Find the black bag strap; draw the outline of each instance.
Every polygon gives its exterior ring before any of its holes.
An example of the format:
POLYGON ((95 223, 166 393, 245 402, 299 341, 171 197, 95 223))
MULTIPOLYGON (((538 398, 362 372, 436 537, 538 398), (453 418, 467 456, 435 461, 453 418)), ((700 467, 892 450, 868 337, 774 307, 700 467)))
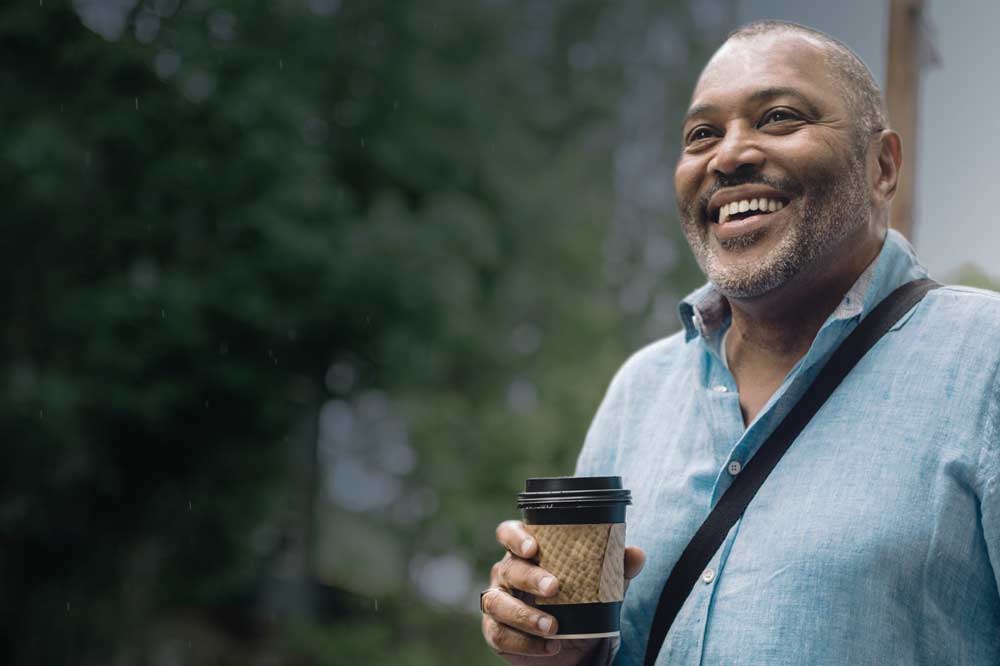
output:
POLYGON ((747 463, 694 535, 673 568, 662 590, 646 647, 644 666, 653 666, 672 623, 701 574, 768 476, 795 439, 859 360, 902 316, 916 305, 929 291, 942 285, 927 278, 906 283, 894 291, 873 309, 841 344, 800 399, 747 463))

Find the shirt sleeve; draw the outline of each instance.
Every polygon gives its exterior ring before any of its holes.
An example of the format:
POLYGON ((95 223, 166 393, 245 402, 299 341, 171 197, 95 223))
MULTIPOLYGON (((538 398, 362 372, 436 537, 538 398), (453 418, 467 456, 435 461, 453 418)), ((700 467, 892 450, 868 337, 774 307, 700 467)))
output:
POLYGON ((1000 594, 1000 367, 994 376, 993 389, 986 405, 987 416, 984 420, 984 441, 979 462, 981 509, 982 528, 998 594, 1000 594))

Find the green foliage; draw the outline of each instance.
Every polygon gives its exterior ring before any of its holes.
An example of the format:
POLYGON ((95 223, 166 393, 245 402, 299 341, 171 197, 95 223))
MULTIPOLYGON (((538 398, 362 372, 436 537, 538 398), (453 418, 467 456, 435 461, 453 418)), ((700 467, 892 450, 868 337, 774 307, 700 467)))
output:
MULTIPOLYGON (((261 644, 304 663, 490 663, 470 600, 496 554, 494 523, 514 514, 512 497, 526 476, 569 473, 591 415, 614 369, 645 337, 654 298, 624 314, 604 255, 618 205, 612 187, 621 100, 637 70, 667 74, 673 65, 644 62, 638 44, 652 19, 681 25, 679 53, 698 52, 684 4, 506 2, 160 2, 141 3, 98 36, 68 6, 22 3, 0 9, 0 81, 9 103, 0 107, 0 197, 6 203, 1 268, 10 295, 2 302, 5 377, 0 412, 6 462, 0 473, 3 663, 148 663, 166 619, 239 602, 245 613, 267 612, 267 599, 245 597, 275 575, 306 577, 311 566, 328 587, 384 599, 382 613, 339 608, 333 621, 309 604, 264 632, 261 644), (472 566, 458 598, 431 603, 417 584, 419 565, 445 557, 472 566), (362 505, 344 504, 344 493, 363 497, 367 483, 385 486, 362 505)), ((698 280, 690 259, 680 259, 652 275, 669 296, 698 280)), ((658 222, 679 249, 681 240, 666 210, 658 222)), ((675 115, 687 100, 677 96, 663 115, 675 115)))
POLYGON ((963 265, 958 269, 953 277, 948 280, 949 283, 955 283, 988 290, 1000 291, 1000 278, 987 274, 983 269, 976 265, 967 263, 963 265))

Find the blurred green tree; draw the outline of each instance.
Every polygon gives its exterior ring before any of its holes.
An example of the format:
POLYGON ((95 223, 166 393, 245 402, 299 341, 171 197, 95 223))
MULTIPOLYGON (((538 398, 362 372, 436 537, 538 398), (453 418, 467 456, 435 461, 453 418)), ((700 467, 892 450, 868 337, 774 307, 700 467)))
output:
POLYGON ((0 417, 7 458, 0 476, 0 566, 5 664, 149 663, 165 640, 178 641, 185 663, 246 663, 247 652, 208 649, 184 617, 234 632, 214 611, 235 605, 256 614, 266 651, 307 663, 491 663, 468 605, 495 554, 492 525, 513 513, 512 496, 525 476, 569 472, 584 430, 610 376, 631 349, 673 326, 662 305, 699 279, 666 208, 639 219, 619 210, 638 170, 621 146, 669 156, 673 140, 661 134, 628 137, 634 119, 620 101, 639 90, 661 88, 667 104, 653 111, 667 121, 683 110, 691 66, 702 51, 687 2, 475 2, 307 1, 77 2, 25 4, 0 9, 0 81, 9 103, 0 108, 0 196, 6 205, 2 271, 10 287, 3 308, 6 377, 0 417), (268 579, 299 581, 307 593, 289 606, 268 579), (308 592, 315 573, 325 593, 308 592), (643 274, 641 289, 623 275, 643 274), (659 243, 644 243, 653 224, 659 243))
POLYGON ((989 274, 980 267, 971 263, 966 263, 959 267, 948 281, 950 283, 955 283, 988 290, 1000 291, 1000 278, 989 274))

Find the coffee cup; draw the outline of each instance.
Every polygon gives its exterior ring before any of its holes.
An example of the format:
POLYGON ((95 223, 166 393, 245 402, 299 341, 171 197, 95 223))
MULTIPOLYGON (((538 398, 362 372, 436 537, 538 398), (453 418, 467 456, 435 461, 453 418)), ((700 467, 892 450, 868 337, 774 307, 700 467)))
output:
POLYGON ((522 511, 525 528, 538 541, 538 565, 553 574, 559 581, 559 591, 554 597, 535 597, 533 605, 556 618, 559 632, 554 638, 597 638, 618 636, 620 632, 620 612, 624 594, 625 507, 631 503, 630 491, 622 488, 621 476, 597 477, 555 477, 526 479, 524 492, 518 493, 518 506, 522 511))

